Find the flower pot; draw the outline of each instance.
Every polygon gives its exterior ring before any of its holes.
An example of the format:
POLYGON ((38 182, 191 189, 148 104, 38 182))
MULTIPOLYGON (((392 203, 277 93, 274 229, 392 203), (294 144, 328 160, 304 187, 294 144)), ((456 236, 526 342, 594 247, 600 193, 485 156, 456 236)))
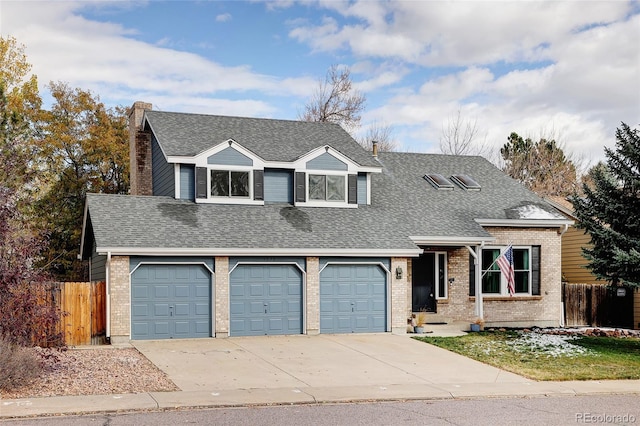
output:
POLYGON ((414 332, 417 334, 423 334, 425 332, 425 328, 422 326, 415 326, 414 328, 414 332))
POLYGON ((473 332, 478 332, 482 329, 481 328, 480 324, 477 324, 473 323, 471 324, 470 325, 470 330, 473 332))

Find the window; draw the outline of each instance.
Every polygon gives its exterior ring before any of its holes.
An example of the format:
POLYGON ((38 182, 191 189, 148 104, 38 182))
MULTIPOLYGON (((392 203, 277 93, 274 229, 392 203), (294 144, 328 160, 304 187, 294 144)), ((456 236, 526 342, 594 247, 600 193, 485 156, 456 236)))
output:
POLYGON ((245 171, 213 170, 211 170, 211 187, 210 194, 214 197, 249 197, 249 172, 245 171))
POLYGON ((428 182, 435 188, 439 190, 451 190, 454 188, 452 183, 447 179, 443 175, 435 173, 430 173, 432 174, 427 174, 422 177, 428 182))
POLYGON ((312 200, 345 202, 346 189, 345 176, 339 175, 321 175, 309 174, 309 199, 312 200))
MULTIPOLYGON (((482 292, 485 294, 508 295, 507 282, 506 278, 499 268, 496 261, 501 254, 501 249, 497 248, 489 248, 482 251, 482 292)), ((513 249, 514 256, 515 284, 515 294, 531 294, 531 275, 530 248, 514 248, 513 249)))

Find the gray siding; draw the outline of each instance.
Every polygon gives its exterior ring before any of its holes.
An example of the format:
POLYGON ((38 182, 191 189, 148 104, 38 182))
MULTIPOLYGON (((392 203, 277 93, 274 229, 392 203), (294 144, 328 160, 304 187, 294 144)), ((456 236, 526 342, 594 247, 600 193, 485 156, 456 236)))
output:
POLYGON ((231 147, 229 147, 207 158, 207 163, 210 164, 225 165, 248 166, 253 166, 253 160, 231 147))
POLYGON ((283 203, 293 204, 293 171, 289 170, 275 169, 266 169, 264 172, 264 202, 283 203))
POLYGON ((180 164, 180 199, 195 200, 195 167, 192 165, 188 165, 180 164))
POLYGON ((91 281, 102 281, 106 280, 106 262, 107 256, 97 254, 96 249, 96 244, 94 240, 91 258, 90 271, 90 277, 91 281))
POLYGON ((357 203, 361 205, 367 204, 367 177, 366 173, 358 173, 357 192, 357 203))
POLYGON ((152 140, 152 177, 153 195, 166 196, 175 197, 175 188, 174 165, 167 162, 159 146, 157 139, 153 135, 152 140))
POLYGON ((328 153, 325 153, 311 160, 306 163, 306 168, 314 170, 332 170, 343 171, 347 170, 347 164, 341 161, 335 157, 328 153))

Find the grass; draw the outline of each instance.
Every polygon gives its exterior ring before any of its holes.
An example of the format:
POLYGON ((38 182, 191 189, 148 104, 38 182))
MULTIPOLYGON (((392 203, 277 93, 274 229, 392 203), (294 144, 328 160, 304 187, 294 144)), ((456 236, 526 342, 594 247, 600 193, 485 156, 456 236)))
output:
POLYGON ((640 339, 633 338, 558 336, 531 332, 513 331, 487 331, 456 337, 415 337, 416 339, 454 352, 493 366, 536 380, 549 380, 558 381, 575 380, 640 379, 640 339))

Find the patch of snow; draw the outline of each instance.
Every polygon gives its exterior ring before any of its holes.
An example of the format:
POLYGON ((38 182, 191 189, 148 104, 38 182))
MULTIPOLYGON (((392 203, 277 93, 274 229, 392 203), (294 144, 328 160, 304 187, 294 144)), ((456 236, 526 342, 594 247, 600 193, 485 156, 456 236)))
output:
POLYGON ((517 213, 518 212, 520 219, 563 219, 563 216, 547 211, 536 205, 527 205, 516 208, 517 213))
POLYGON ((589 349, 570 343, 571 340, 576 340, 578 336, 544 334, 532 332, 527 333, 523 333, 518 337, 506 343, 517 352, 533 352, 540 356, 554 357, 567 356, 569 357, 591 353, 589 349))

